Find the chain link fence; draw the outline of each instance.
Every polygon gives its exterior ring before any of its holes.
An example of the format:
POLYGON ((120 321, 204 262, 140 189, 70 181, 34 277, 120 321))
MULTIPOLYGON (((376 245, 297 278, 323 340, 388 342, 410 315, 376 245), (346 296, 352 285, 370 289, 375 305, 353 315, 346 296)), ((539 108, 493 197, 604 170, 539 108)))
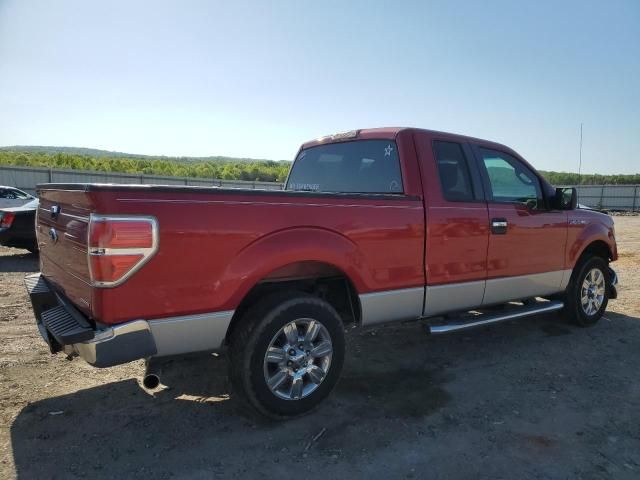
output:
POLYGON ((189 177, 182 177, 116 173, 106 172, 60 169, 52 169, 44 167, 25 167, 0 165, 0 185, 11 186, 35 195, 36 185, 40 183, 104 183, 137 184, 176 185, 201 186, 213 186, 231 188, 259 189, 278 190, 283 188, 282 184, 273 182, 209 179, 189 177))

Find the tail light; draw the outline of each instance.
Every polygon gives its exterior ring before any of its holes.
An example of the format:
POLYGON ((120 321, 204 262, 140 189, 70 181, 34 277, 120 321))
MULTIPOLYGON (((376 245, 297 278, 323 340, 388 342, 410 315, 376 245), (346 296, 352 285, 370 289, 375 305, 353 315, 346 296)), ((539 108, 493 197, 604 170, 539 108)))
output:
POLYGON ((88 255, 89 269, 92 285, 99 287, 113 287, 121 284, 137 271, 156 253, 158 246, 158 227, 156 219, 152 217, 136 216, 127 217, 121 216, 104 216, 91 214, 88 236, 88 255))
POLYGON ((13 212, 0 212, 0 228, 10 228, 15 218, 15 213, 13 212))

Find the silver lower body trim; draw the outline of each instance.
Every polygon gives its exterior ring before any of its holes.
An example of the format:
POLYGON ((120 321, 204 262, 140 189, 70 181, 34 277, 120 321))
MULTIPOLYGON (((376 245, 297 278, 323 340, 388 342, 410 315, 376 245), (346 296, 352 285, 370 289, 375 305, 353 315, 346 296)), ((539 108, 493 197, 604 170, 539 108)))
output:
POLYGON ((229 325, 234 314, 234 310, 147 321, 158 351, 157 356, 163 356, 210 350, 219 350, 224 342, 229 325))
POLYGON ((362 317, 362 325, 367 326, 394 321, 399 321, 419 318, 422 313, 425 287, 412 288, 370 293, 359 295, 362 317))
POLYGON ((565 290, 567 287, 571 277, 573 270, 571 269, 567 269, 569 270, 565 270, 561 271, 563 272, 561 283, 560 286, 560 290, 565 290))
POLYGON ((485 280, 461 283, 427 286, 423 316, 434 316, 439 314, 446 313, 474 308, 482 304, 485 288, 485 280))
POLYGON ((487 280, 482 305, 489 305, 527 298, 548 295, 560 292, 565 289, 571 274, 571 270, 560 270, 558 271, 548 272, 526 275, 507 277, 487 280))
POLYGON ((558 293, 565 289, 571 276, 572 269, 534 274, 449 284, 385 291, 359 295, 362 311, 362 325, 367 326, 383 323, 428 317, 459 311, 464 311, 484 306, 558 293))

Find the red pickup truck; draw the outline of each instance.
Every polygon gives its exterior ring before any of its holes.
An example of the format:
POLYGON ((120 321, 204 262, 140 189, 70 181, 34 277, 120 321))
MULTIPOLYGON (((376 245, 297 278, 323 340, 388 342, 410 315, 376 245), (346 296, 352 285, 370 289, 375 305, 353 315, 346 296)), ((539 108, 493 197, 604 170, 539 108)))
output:
POLYGON ((234 392, 266 416, 283 417, 306 413, 326 397, 339 379, 345 354, 345 325, 363 326, 425 318, 431 333, 445 333, 559 309, 581 326, 595 324, 616 292, 616 276, 608 264, 617 258, 613 220, 605 214, 576 208, 576 190, 552 188, 525 160, 505 145, 464 136, 412 128, 384 128, 353 131, 313 140, 301 146, 282 192, 170 186, 83 184, 43 184, 37 189, 40 197, 37 225, 41 272, 26 279, 40 332, 53 351, 76 355, 101 368, 132 361, 200 351, 227 350, 234 392))

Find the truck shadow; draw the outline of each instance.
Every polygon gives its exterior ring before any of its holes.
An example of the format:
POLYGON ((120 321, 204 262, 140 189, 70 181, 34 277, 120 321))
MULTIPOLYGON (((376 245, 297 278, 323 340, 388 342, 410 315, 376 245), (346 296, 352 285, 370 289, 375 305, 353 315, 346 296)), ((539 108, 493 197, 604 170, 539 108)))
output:
MULTIPOLYGON (((456 425, 451 421, 465 405, 450 394, 448 386, 459 375, 488 374, 493 382, 492 387, 472 392, 482 404, 494 402, 498 392, 509 389, 513 381, 500 370, 506 360, 519 364, 534 356, 545 361, 545 343, 561 350, 565 341, 579 342, 585 339, 584 330, 569 326, 550 316, 536 318, 456 335, 431 338, 424 334, 422 325, 415 323, 349 334, 349 352, 342 380, 331 398, 313 414, 286 422, 270 422, 254 416, 234 395, 228 384, 226 361, 207 355, 172 360, 163 367, 162 380, 169 388, 151 394, 143 390, 135 379, 116 382, 37 402, 24 407, 11 426, 11 442, 18 476, 28 478, 50 477, 53 471, 61 476, 117 477, 182 475, 186 476, 249 475, 261 472, 287 472, 292 458, 300 460, 313 451, 326 462, 335 457, 347 459, 390 447, 389 430, 403 425, 427 442, 434 422, 456 425)), ((638 320, 628 316, 607 313, 612 322, 638 320)), ((599 327, 598 335, 607 334, 606 326, 599 327)), ((457 379, 455 392, 467 377, 457 379)))
POLYGON ((0 255, 0 273, 21 272, 27 273, 30 272, 36 272, 39 270, 38 259, 38 255, 31 253, 26 250, 16 249, 11 249, 14 253, 11 255, 0 255))

